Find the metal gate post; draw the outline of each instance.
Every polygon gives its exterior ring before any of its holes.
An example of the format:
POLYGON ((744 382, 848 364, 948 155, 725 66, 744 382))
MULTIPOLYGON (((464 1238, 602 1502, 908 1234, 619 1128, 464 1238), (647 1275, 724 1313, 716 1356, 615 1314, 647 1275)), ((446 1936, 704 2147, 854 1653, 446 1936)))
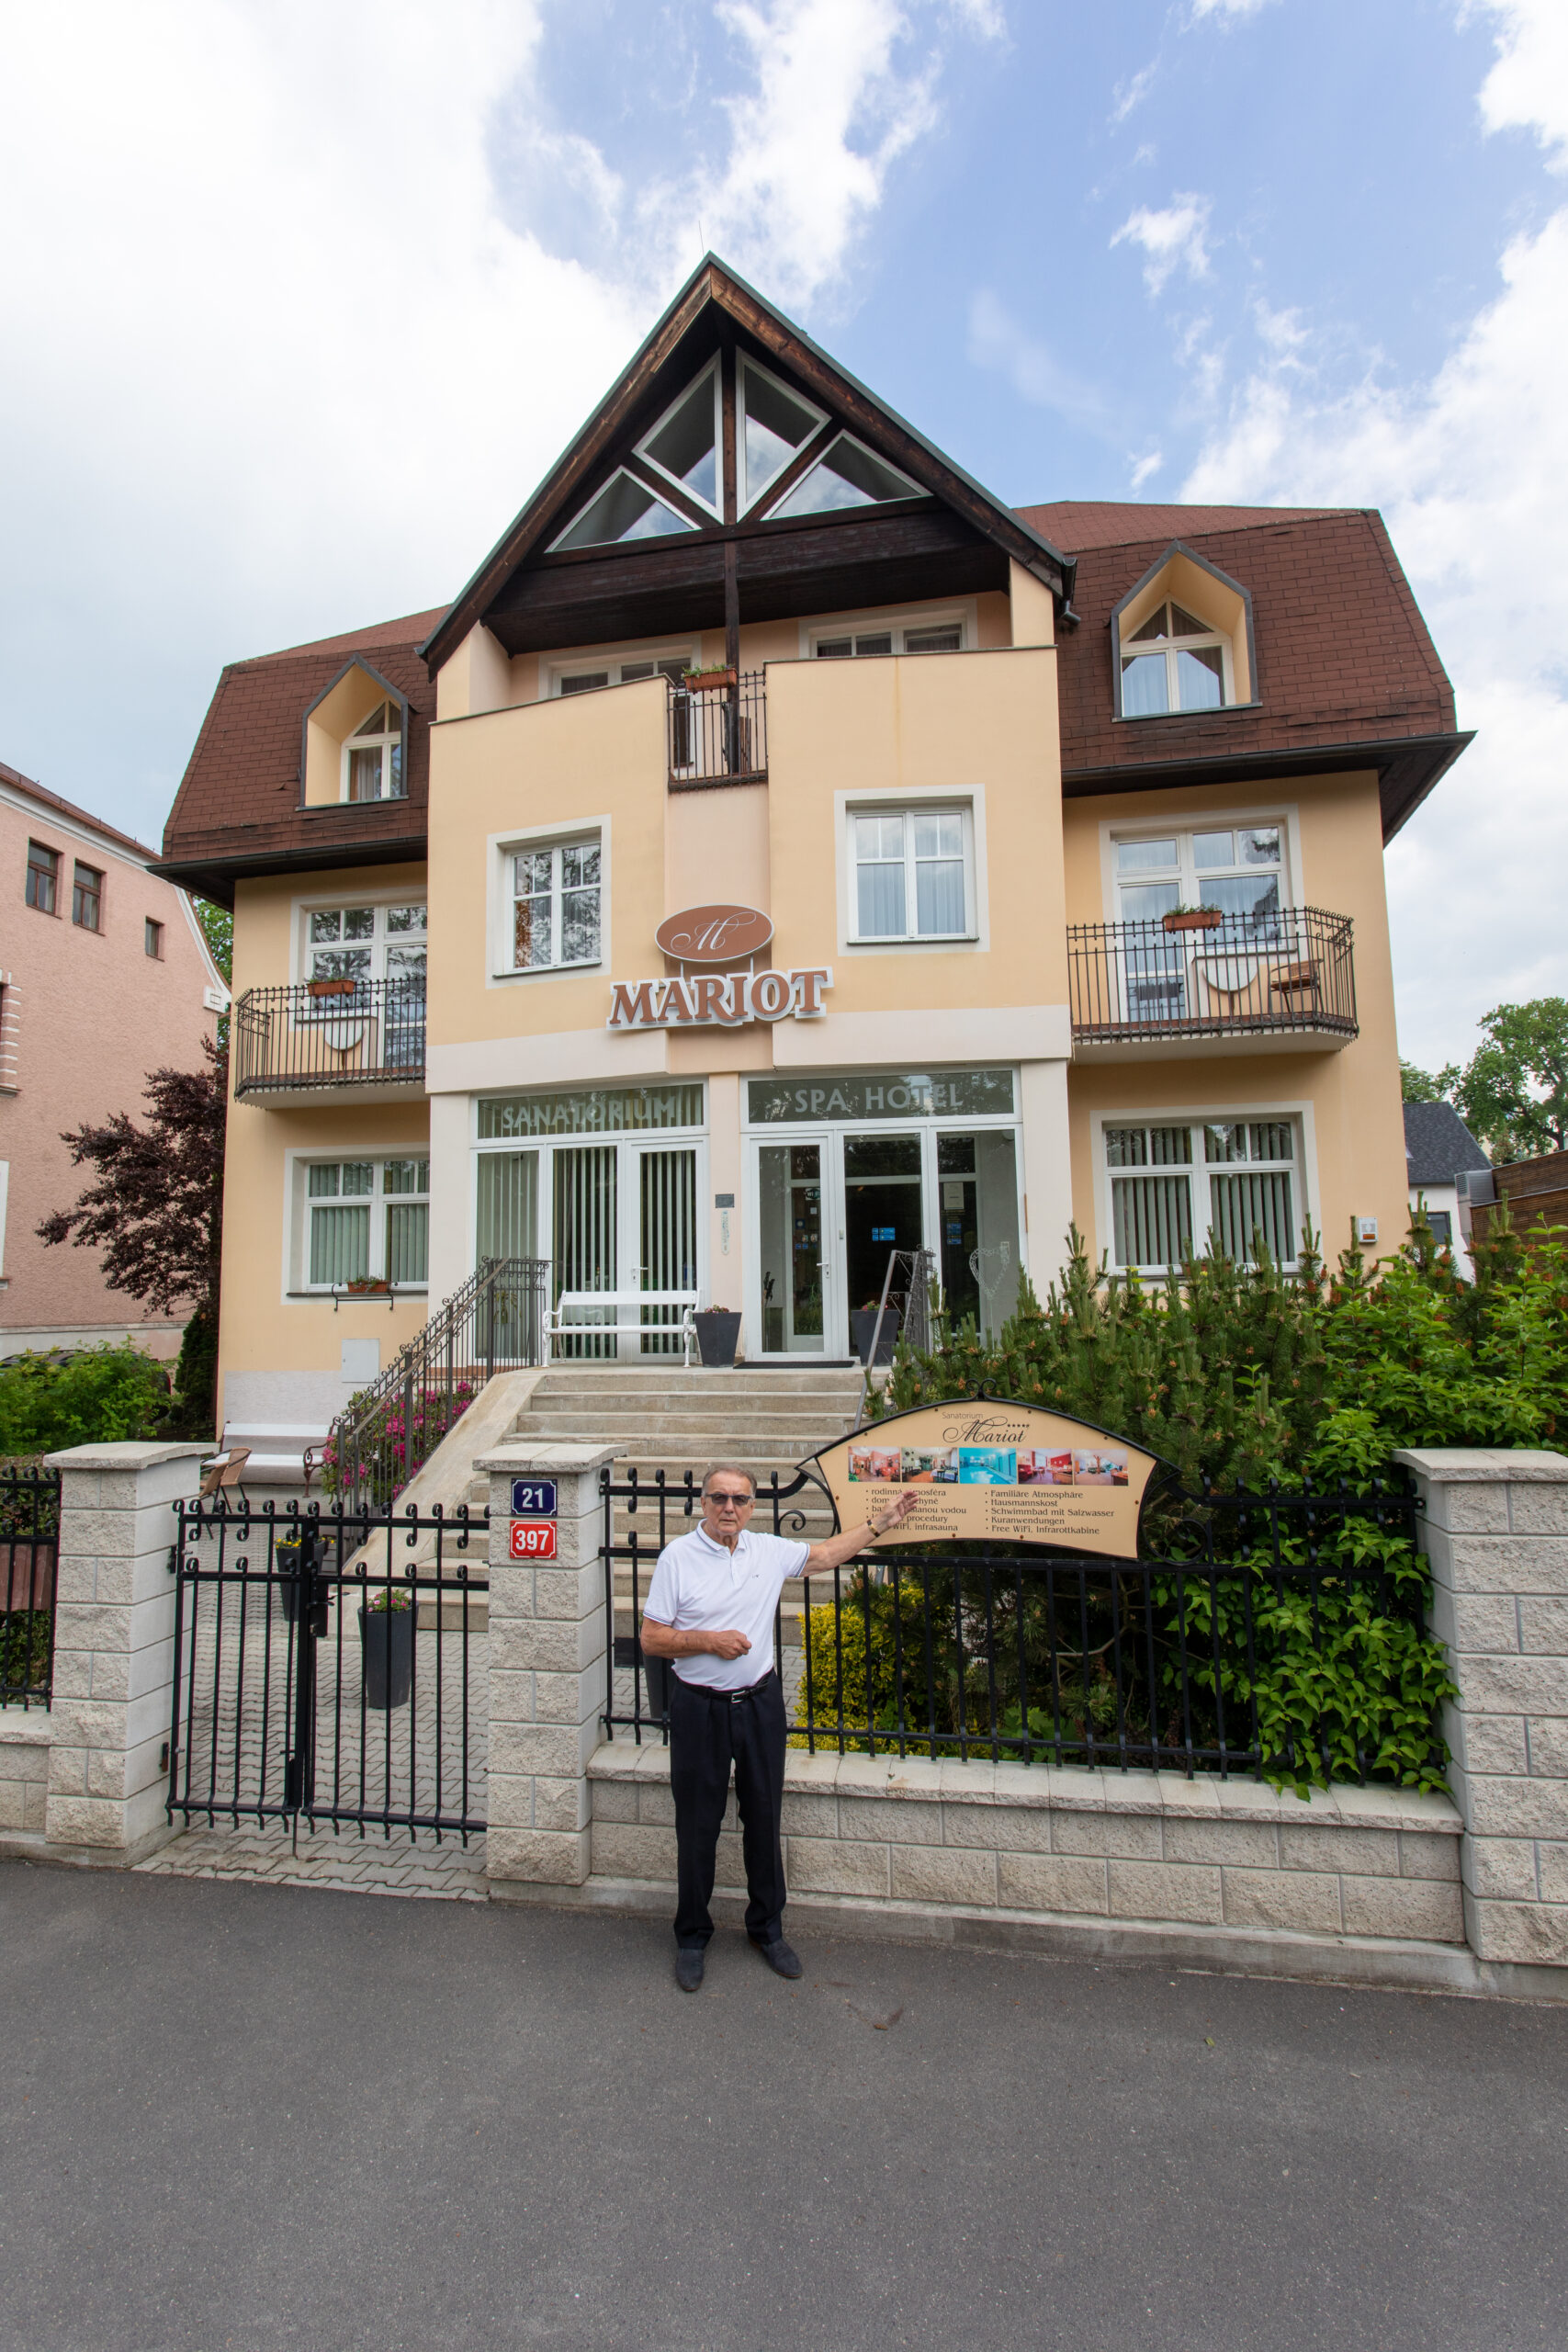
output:
POLYGON ((313 1807, 315 1795, 314 1747, 318 1615, 325 1619, 325 1597, 318 1591, 319 1528, 313 1520, 300 1522, 299 1585, 294 1624, 295 1667, 295 1713, 292 1750, 286 1766, 285 1804, 296 1815, 313 1807))

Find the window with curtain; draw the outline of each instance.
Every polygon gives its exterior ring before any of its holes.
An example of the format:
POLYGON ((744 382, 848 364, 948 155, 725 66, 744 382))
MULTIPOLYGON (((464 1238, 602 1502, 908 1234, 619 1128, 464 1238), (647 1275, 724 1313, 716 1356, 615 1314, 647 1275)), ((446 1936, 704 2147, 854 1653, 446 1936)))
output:
POLYGON ((424 1286, 428 1279, 429 1161, 424 1157, 378 1160, 311 1161, 305 1167, 306 1286, 312 1289, 342 1289, 355 1282, 387 1282, 395 1288, 424 1286))
POLYGON ((368 802, 404 797, 402 737, 404 721, 399 703, 389 698, 378 705, 356 729, 344 748, 343 797, 349 802, 368 802))
POLYGON ((513 888, 513 967, 519 971, 595 964, 600 958, 602 854, 600 842, 596 840, 514 854, 511 859, 513 888))
POLYGON ((852 925, 857 939, 935 939, 970 936, 972 899, 968 811, 957 806, 852 812, 850 822, 853 884, 852 925))
POLYGON ((1302 1201, 1297 1185, 1299 1132, 1292 1120, 1233 1121, 1105 1127, 1104 1148, 1111 1189, 1113 1262, 1117 1269, 1159 1273, 1180 1263, 1190 1252, 1212 1251, 1243 1264, 1257 1263, 1260 1249, 1277 1266, 1292 1267, 1297 1261, 1302 1201))
POLYGON ((1122 718, 1137 718, 1214 709, 1235 699, 1230 675, 1230 638, 1173 601, 1161 602, 1132 632, 1121 632, 1120 711, 1122 718))

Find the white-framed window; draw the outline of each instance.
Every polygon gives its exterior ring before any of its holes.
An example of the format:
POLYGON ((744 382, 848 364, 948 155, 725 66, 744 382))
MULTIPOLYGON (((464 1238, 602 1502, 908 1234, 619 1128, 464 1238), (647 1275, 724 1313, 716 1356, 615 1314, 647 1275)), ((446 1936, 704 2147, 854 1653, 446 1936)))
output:
POLYGON ((722 431, 719 361, 717 355, 669 408, 637 447, 637 456, 718 518, 722 511, 719 456, 722 431))
POLYGON ((737 368, 737 440, 739 505, 742 514, 754 508, 804 446, 827 424, 827 413, 744 355, 737 368))
POLYGON ((964 650, 967 637, 963 615, 949 616, 925 616, 907 621, 877 619, 853 628, 834 625, 810 631, 809 647, 813 659, 844 659, 883 655, 964 650))
POLYGON ((389 697, 377 706, 346 740, 343 748, 342 798, 351 803, 405 797, 402 741, 402 715, 398 704, 389 697))
POLYGON ((626 543, 693 530, 698 527, 690 518, 677 512, 637 477, 622 467, 581 509, 552 544, 551 551, 626 543))
POLYGON ((1127 719, 1219 708, 1235 700, 1230 638, 1173 600, 1161 601, 1134 630, 1121 634, 1120 715, 1127 719))
POLYGON ((596 837, 577 842, 516 849, 509 856, 511 907, 511 969, 526 971, 594 965, 601 961, 603 865, 601 841, 596 837))
POLYGON ((1112 846, 1119 921, 1155 922, 1182 907, 1216 907, 1227 919, 1227 927, 1241 922, 1261 933, 1272 933, 1286 896, 1286 828, 1283 821, 1235 824, 1117 836, 1112 846))
POLYGON ((297 1167, 304 1195, 303 1288, 316 1293, 344 1289, 356 1283, 388 1283, 394 1288, 423 1288, 428 1281, 429 1159, 412 1156, 299 1161, 297 1167))
POLYGON ((969 804, 954 801, 949 804, 919 802, 906 807, 852 807, 848 812, 852 939, 855 941, 966 939, 974 934, 973 822, 969 804))
POLYGON ((426 908, 423 901, 308 907, 302 910, 301 928, 305 979, 399 980, 423 983, 426 968, 426 908))
POLYGON ((627 656, 586 657, 555 665, 550 672, 549 691, 552 696, 562 697, 615 684, 642 681, 659 675, 678 684, 694 660, 693 651, 659 650, 627 656))
POLYGON ((772 512, 770 519, 840 511, 923 496, 919 486, 847 432, 840 432, 772 512))
POLYGON ((1112 1264, 1116 1270, 1158 1273, 1208 1250, 1241 1263, 1255 1263, 1258 1239, 1277 1266, 1296 1265, 1303 1209, 1300 1124, 1289 1116, 1271 1117, 1106 1125, 1102 1132, 1111 1210, 1112 1264))

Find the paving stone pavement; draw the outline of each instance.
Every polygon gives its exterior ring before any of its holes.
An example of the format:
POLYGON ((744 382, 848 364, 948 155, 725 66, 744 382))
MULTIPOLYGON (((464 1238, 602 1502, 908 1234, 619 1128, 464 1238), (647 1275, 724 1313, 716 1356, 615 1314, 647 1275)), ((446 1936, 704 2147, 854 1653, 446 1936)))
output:
POLYGON ((285 1823, 191 1827, 138 1867, 143 1873, 194 1878, 258 1881, 353 1892, 465 1901, 488 1901, 484 1836, 470 1837, 466 1848, 458 1836, 446 1835, 438 1845, 434 1831, 395 1834, 391 1838, 319 1826, 314 1832, 302 1821, 297 1844, 285 1823))

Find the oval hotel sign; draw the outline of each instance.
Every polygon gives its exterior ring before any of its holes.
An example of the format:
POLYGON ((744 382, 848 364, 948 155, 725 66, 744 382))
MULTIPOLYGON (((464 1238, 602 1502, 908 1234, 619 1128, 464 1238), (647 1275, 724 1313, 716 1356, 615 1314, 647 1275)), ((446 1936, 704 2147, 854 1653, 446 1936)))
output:
POLYGON ((684 964, 718 965, 758 955, 769 945, 774 932, 770 917, 759 910, 730 904, 713 904, 687 909, 666 918, 656 929, 656 943, 665 954, 684 964))

